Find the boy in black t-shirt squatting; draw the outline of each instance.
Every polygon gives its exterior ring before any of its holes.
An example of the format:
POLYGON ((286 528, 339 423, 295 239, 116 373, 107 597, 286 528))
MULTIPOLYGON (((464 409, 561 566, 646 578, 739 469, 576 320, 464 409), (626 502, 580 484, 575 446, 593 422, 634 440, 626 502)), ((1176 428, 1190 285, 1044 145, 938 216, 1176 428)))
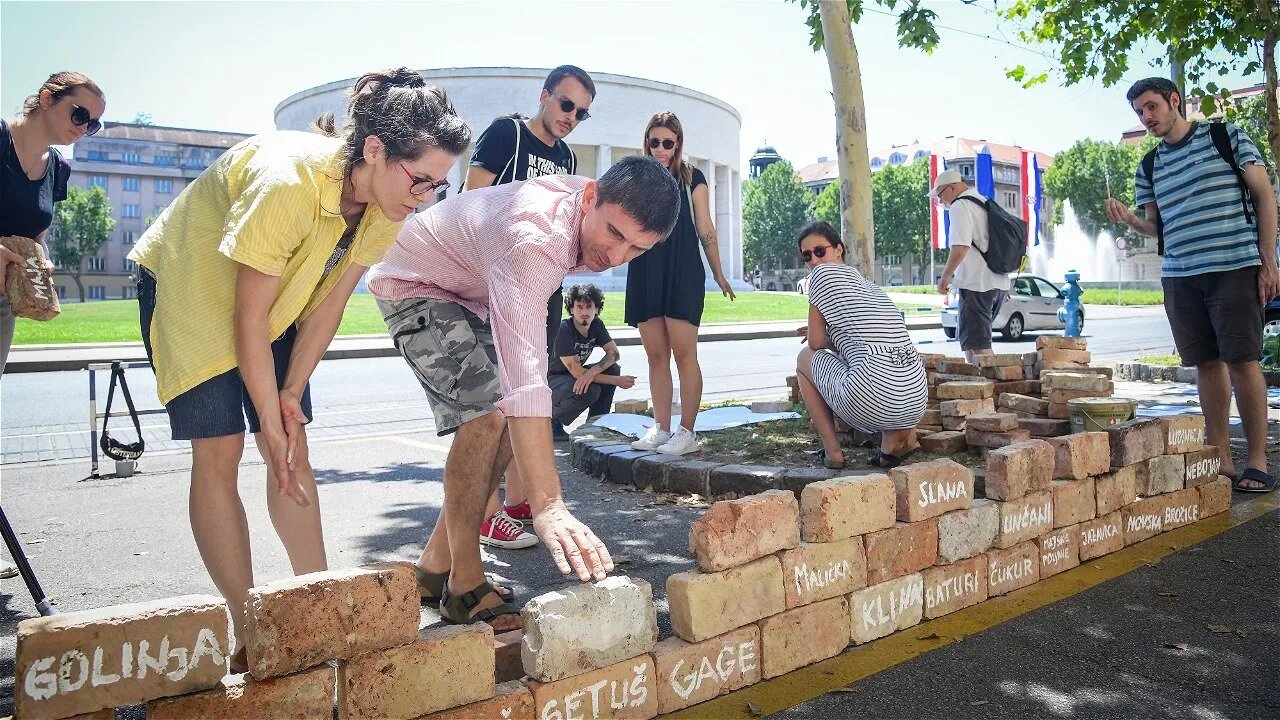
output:
POLYGON ((586 410, 590 418, 610 412, 615 391, 619 387, 626 389, 633 387, 636 377, 620 375, 619 352, 599 315, 603 308, 604 296, 600 289, 592 284, 572 286, 565 298, 565 307, 570 316, 561 323, 555 342, 553 355, 549 367, 549 383, 552 393, 552 427, 557 439, 569 438, 563 427, 573 422, 586 410), (583 365, 596 347, 604 348, 604 359, 591 365, 583 365))

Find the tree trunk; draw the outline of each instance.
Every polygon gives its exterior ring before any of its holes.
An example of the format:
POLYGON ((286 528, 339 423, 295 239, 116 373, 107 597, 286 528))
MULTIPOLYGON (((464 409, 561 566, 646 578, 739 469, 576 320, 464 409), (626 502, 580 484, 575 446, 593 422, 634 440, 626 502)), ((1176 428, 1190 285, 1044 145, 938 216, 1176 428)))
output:
POLYGON ((83 304, 86 300, 84 288, 81 278, 80 272, 69 272, 77 287, 80 302, 83 304))
MULTIPOLYGON (((1275 57, 1277 46, 1277 24, 1280 20, 1277 16, 1273 4, 1274 0, 1259 0, 1258 4, 1261 16, 1267 29, 1263 44, 1263 59, 1265 82, 1265 109, 1267 121, 1267 132, 1273 164, 1280 164, 1280 111, 1277 106, 1277 69, 1275 57)), ((1280 170, 1277 170, 1277 180, 1274 188, 1280 201, 1280 170)))
POLYGON ((1187 110, 1185 87, 1185 63, 1177 57, 1177 48, 1172 46, 1169 49, 1170 75, 1170 79, 1175 85, 1180 97, 1180 110, 1185 118, 1187 110))
POLYGON ((846 247, 845 260, 866 277, 874 278, 874 230, 872 212, 872 196, 863 94, 858 57, 846 0, 820 0, 819 4, 825 50, 832 82, 836 119, 836 139, 841 195, 841 230, 846 247))

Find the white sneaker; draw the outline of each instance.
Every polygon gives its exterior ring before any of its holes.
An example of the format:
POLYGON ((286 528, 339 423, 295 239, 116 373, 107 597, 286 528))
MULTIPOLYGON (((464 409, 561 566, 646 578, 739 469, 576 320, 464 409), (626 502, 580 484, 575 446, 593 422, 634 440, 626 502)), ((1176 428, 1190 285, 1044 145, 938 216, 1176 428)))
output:
POLYGON ((656 451, 663 454, 674 455, 683 455, 698 450, 700 446, 695 433, 680 426, 667 442, 657 447, 656 451))
POLYGON ((671 437, 671 433, 663 430, 656 424, 653 424, 640 439, 632 442, 631 447, 636 450, 652 451, 668 441, 671 437))

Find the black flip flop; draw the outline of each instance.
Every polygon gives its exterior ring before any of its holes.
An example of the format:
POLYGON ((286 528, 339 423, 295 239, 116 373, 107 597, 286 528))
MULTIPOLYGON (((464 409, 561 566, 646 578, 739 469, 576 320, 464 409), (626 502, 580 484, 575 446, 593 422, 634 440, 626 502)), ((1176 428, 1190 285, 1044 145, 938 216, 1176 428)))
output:
POLYGON ((1277 487, 1277 477, 1266 473, 1258 469, 1249 467, 1244 470, 1235 480, 1233 484, 1233 489, 1238 492, 1257 493, 1259 494, 1273 492, 1277 487), (1251 488, 1241 487, 1240 483, 1246 480, 1250 480, 1260 483, 1264 486, 1260 488, 1251 488))
POLYGON ((899 455, 888 453, 878 450, 872 453, 868 459, 868 465, 882 469, 891 469, 900 465, 920 448, 919 443, 916 446, 899 455))

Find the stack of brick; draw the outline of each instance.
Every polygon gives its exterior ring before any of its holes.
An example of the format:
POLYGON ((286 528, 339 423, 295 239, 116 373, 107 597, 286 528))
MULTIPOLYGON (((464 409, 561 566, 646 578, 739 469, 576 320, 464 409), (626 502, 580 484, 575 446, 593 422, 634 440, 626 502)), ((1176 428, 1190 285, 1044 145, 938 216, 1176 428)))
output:
POLYGON ((1139 419, 1112 426, 1108 431, 1111 442, 1110 464, 1113 474, 1131 478, 1138 499, 1122 508, 1123 531, 1127 545, 1225 510, 1230 507, 1231 487, 1228 479, 1217 476, 1221 463, 1218 447, 1204 445, 1204 418, 1199 415, 1178 415, 1161 418, 1139 419))
POLYGON ((1110 397, 1114 389, 1113 382, 1104 375, 1082 372, 1046 371, 1042 376, 1042 385, 1048 405, 1048 417, 1054 419, 1069 419, 1068 400, 1091 397, 1110 397))
MULTIPOLYGON (((656 612, 649 583, 617 575, 596 583, 550 592, 530 600, 520 612, 525 625, 520 649, 527 691, 532 693, 532 712, 523 717, 576 717, 647 719, 659 714, 659 678, 650 652, 655 649, 658 633, 656 612)), ((465 665, 458 665, 460 672, 471 672, 465 665)), ((470 717, 500 717, 477 713, 470 717)))
POLYGON ((930 405, 925 412, 924 422, 917 427, 923 449, 929 452, 949 454, 963 450, 967 447, 965 440, 966 418, 971 415, 994 411, 994 383, 981 377, 977 366, 952 359, 944 359, 937 364, 939 368, 953 371, 952 373, 930 372, 930 405), (936 410, 931 407, 934 403, 938 404, 936 410))
POLYGON ((1032 392, 1034 388, 1033 382, 1036 378, 1034 366, 1035 353, 1015 354, 996 354, 976 356, 975 360, 981 371, 982 376, 995 382, 995 394, 1010 393, 1026 394, 1032 392), (1029 359, 1034 361, 1029 364, 1029 359))
POLYGON ((916 429, 921 436, 943 431, 940 409, 940 403, 937 396, 937 378, 939 367, 947 359, 943 354, 920 353, 920 357, 926 371, 928 390, 928 397, 924 414, 916 429))
POLYGON ((1087 343, 1086 338, 1042 335, 1037 337, 1037 363, 1039 371, 1056 370, 1083 370, 1088 368, 1091 360, 1091 356, 1087 349, 1087 343))
POLYGON ((1018 426, 1026 431, 1033 437, 1053 437, 1068 434, 1071 430, 1069 419, 1049 418, 1050 404, 1048 400, 1023 394, 1003 393, 998 396, 997 405, 997 412, 1013 414, 1017 417, 1018 426))

